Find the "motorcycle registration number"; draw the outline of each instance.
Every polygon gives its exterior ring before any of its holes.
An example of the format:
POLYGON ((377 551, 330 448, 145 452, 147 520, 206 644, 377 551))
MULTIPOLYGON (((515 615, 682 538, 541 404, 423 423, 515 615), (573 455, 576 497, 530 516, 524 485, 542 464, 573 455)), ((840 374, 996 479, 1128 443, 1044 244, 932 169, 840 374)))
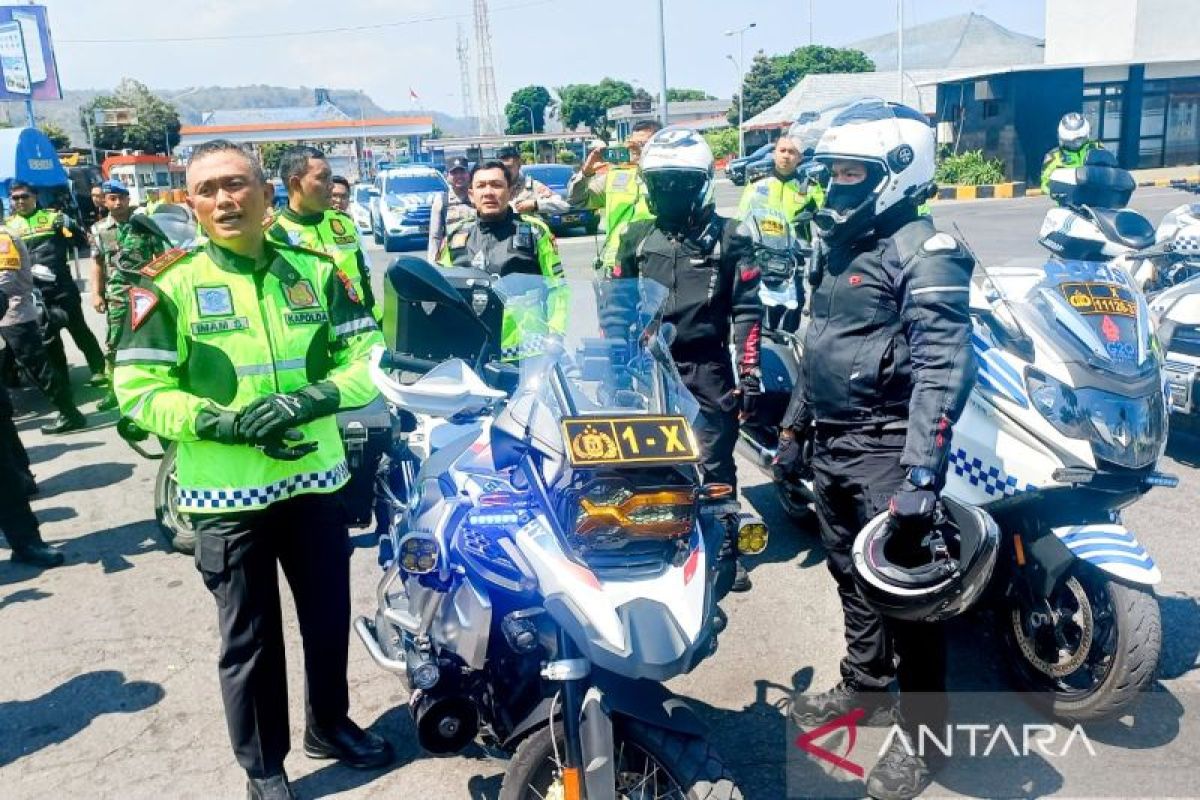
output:
POLYGON ((562 420, 562 430, 570 464, 574 467, 613 466, 642 466, 652 464, 694 463, 700 459, 693 430, 683 416, 639 417, 587 417, 567 418, 562 420))

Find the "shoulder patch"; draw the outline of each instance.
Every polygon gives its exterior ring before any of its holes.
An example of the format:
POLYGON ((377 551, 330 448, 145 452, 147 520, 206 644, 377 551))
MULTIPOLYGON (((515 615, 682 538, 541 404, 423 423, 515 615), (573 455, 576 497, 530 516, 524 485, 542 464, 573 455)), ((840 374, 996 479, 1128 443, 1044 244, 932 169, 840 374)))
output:
POLYGON ((926 253, 930 253, 953 252, 959 250, 959 243, 951 236, 943 232, 939 232, 926 240, 922 246, 922 251, 926 253))
POLYGON ((139 272, 144 276, 151 279, 156 278, 191 252, 182 248, 172 248, 156 258, 148 262, 140 268, 139 272))

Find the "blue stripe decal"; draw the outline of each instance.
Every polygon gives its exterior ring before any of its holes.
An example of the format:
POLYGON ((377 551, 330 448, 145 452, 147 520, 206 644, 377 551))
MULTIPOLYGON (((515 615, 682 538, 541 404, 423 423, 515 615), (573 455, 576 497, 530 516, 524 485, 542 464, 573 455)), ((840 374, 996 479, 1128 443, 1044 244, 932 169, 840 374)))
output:
POLYGON ((1107 564, 1120 564, 1148 571, 1156 567, 1153 560, 1143 562, 1132 558, 1120 556, 1103 556, 1101 557, 1092 557, 1084 559, 1090 563, 1100 566, 1107 564))
POLYGON ((1022 382, 1020 373, 1014 368, 998 353, 988 353, 988 360, 1011 380, 1019 385, 1022 382))
POLYGON ((973 346, 982 352, 985 352, 991 348, 990 344, 976 333, 972 332, 971 339, 973 346))
POLYGON ((1151 558, 1141 545, 1119 545, 1111 542, 1110 544, 1094 544, 1068 548, 1076 557, 1085 557, 1090 554, 1096 553, 1109 552, 1116 554, 1125 553, 1131 556, 1146 560, 1151 558))
POLYGON ((1083 530, 1072 534, 1064 535, 1059 537, 1061 541, 1068 544, 1092 540, 1111 540, 1126 543, 1136 543, 1135 535, 1131 532, 1121 533, 1109 531, 1083 530))
POLYGON ((1022 391, 1013 385, 1002 375, 988 369, 988 365, 992 362, 985 360, 980 360, 976 378, 987 386, 1009 398, 1023 408, 1028 406, 1022 391))

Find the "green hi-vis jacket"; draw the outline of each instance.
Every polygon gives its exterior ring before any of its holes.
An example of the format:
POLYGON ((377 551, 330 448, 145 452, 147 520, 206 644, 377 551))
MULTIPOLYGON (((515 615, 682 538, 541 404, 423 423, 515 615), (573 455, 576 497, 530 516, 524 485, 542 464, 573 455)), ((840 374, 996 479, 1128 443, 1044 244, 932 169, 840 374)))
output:
POLYGON ((341 212, 329 209, 320 214, 300 215, 288 208, 284 208, 272 217, 267 226, 268 236, 274 240, 327 253, 354 282, 365 303, 377 320, 381 319, 381 309, 377 309, 371 285, 370 267, 361 245, 356 227, 351 217, 341 212))
POLYGON ((553 234, 540 218, 510 212, 498 219, 479 218, 459 223, 448 233, 439 262, 443 266, 481 269, 499 277, 515 273, 544 277, 546 292, 505 299, 500 346, 503 360, 513 360, 542 353, 541 338, 548 333, 564 334, 566 330, 569 298, 563 279, 563 269, 553 234))
POLYGON ((568 189, 568 200, 571 204, 593 209, 602 209, 605 226, 605 240, 599 261, 600 267, 605 274, 609 274, 615 263, 620 236, 631 222, 654 217, 648 206, 645 186, 636 164, 610 167, 606 172, 588 177, 580 173, 573 178, 568 189))
POLYGON ((1082 145, 1078 150, 1072 151, 1059 147, 1048 152, 1044 159, 1041 177, 1041 189, 1043 193, 1048 195, 1050 190, 1049 184, 1052 173, 1059 168, 1076 168, 1085 165, 1088 154, 1097 149, 1103 149, 1099 141, 1089 140, 1082 145))
POLYGON ((118 349, 113 383, 123 415, 152 433, 178 442, 177 471, 180 510, 192 513, 219 514, 256 510, 298 494, 334 492, 347 481, 349 475, 336 418, 330 414, 298 427, 306 441, 318 443, 318 450, 296 461, 273 460, 255 447, 199 440, 196 430, 196 414, 205 407, 236 411, 265 394, 294 391, 319 382, 336 388, 341 408, 363 407, 378 395, 368 373, 368 353, 384 340, 351 279, 325 254, 268 241, 265 267, 256 269, 253 262, 211 243, 188 250, 172 250, 141 268, 139 280, 129 290, 129 311, 118 349))

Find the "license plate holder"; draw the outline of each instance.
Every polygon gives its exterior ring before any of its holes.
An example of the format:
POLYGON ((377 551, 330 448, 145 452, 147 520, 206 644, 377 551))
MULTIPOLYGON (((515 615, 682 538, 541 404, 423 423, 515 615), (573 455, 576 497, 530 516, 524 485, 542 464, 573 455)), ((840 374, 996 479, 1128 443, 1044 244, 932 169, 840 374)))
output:
POLYGON ((684 416, 591 416, 564 418, 561 424, 568 460, 572 467, 640 467, 644 466, 695 463, 699 462, 699 448, 692 428, 684 416))

